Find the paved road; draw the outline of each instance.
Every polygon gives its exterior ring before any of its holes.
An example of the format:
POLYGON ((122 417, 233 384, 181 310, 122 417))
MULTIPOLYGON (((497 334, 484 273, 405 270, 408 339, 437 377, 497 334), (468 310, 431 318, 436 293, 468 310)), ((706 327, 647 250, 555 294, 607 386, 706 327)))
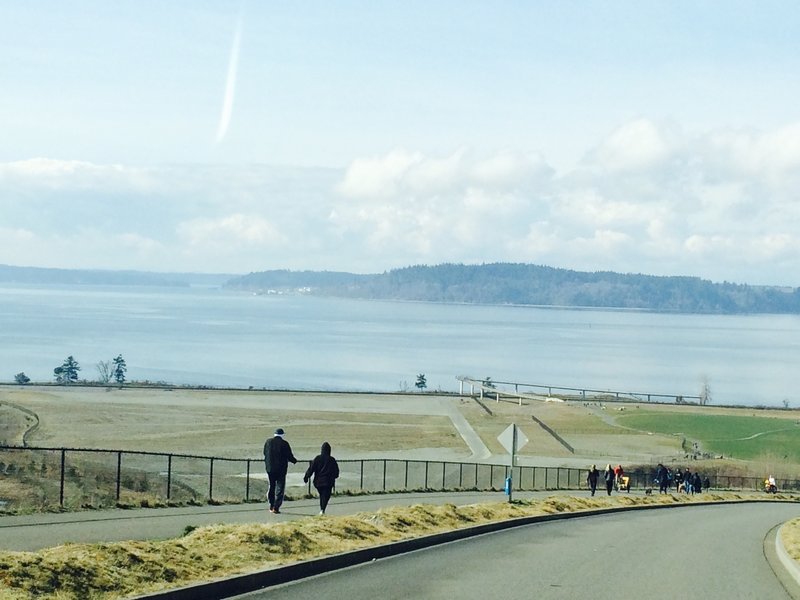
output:
MULTIPOLYGON (((45 514, 0 517, 0 550, 32 551, 68 543, 155 539, 165 539, 182 535, 187 526, 198 526, 222 523, 239 523, 287 521, 315 515, 320 511, 317 499, 286 502, 280 515, 269 514, 265 503, 237 505, 123 510, 118 509, 57 514, 45 514)), ((401 494, 351 497, 341 496, 332 498, 328 511, 329 515, 342 515, 365 511, 374 511, 384 506, 422 504, 467 504, 481 502, 502 501, 508 498, 501 492, 464 493, 401 494)), ((560 492, 515 492, 514 498, 548 497, 560 492)))
POLYGON ((243 599, 346 598, 350 600, 424 598, 430 600, 442 599, 483 600, 487 598, 516 599, 565 599, 590 598, 594 600, 639 598, 672 600, 676 598, 785 600, 791 598, 771 569, 764 556, 763 541, 770 528, 799 515, 799 506, 783 504, 759 504, 677 508, 606 515, 531 525, 423 550, 237 597, 243 599))

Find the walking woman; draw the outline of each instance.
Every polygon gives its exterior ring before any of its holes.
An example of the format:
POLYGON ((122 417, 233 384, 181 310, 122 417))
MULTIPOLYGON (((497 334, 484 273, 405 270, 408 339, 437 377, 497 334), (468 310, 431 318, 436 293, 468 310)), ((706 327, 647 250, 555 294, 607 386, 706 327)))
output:
POLYGON ((335 481, 339 476, 339 469, 337 461, 331 454, 331 445, 326 441, 321 445, 321 453, 314 458, 304 476, 304 483, 307 483, 313 475, 313 484, 319 493, 320 511, 319 515, 324 515, 334 487, 335 481))

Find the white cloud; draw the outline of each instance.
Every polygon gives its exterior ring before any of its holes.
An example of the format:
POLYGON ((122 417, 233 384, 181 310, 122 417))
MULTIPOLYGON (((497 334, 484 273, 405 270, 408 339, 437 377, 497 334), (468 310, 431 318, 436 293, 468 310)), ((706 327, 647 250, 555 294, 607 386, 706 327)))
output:
POLYGON ((800 125, 791 124, 768 132, 717 131, 684 133, 678 128, 637 118, 598 142, 577 169, 556 175, 539 155, 505 151, 490 156, 463 148, 442 156, 397 150, 369 158, 358 158, 343 170, 270 167, 262 165, 224 166, 190 165, 144 168, 41 159, 0 164, 0 263, 91 267, 240 272, 276 268, 350 270, 369 273, 414 263, 521 261, 578 269, 696 275, 718 280, 797 285, 800 259, 800 125))
POLYGON ((661 166, 669 159, 678 148, 679 143, 678 134, 666 126, 660 126, 647 119, 640 118, 623 125, 611 133, 589 156, 591 162, 611 171, 638 171, 661 166))
POLYGON ((153 183, 146 170, 118 165, 98 165, 90 162, 70 160, 60 160, 45 158, 34 158, 26 160, 0 163, 0 181, 3 185, 32 188, 48 188, 53 190, 106 188, 125 189, 147 189, 153 183))
POLYGON ((243 246, 274 246, 286 243, 286 238, 266 219, 255 215, 234 214, 215 219, 205 218, 194 219, 180 223, 177 228, 177 233, 179 237, 191 246, 205 245, 218 247, 243 246))
POLYGON ((581 167, 556 177, 541 159, 503 153, 478 160, 465 150, 444 159, 432 159, 418 153, 390 153, 386 157, 354 162, 345 174, 334 213, 341 233, 367 237, 371 251, 386 255, 386 264, 399 254, 409 262, 521 260, 592 270, 608 269, 665 274, 688 274, 755 282, 795 282, 788 265, 800 266, 800 252, 794 240, 800 233, 800 213, 794 145, 797 128, 792 126, 761 134, 735 135, 717 132, 686 135, 674 126, 638 119, 620 127, 588 153, 581 167), (414 174, 439 163, 447 164, 446 175, 420 185, 414 174))
POLYGON ((410 153, 396 149, 385 156, 354 160, 347 169, 338 190, 344 197, 359 198, 389 198, 398 196, 444 194, 459 193, 470 187, 486 188, 495 190, 520 189, 543 183, 552 177, 553 171, 540 156, 505 152, 479 160, 463 149, 443 158, 429 157, 419 153, 410 153))
POLYGON ((411 154, 398 150, 383 157, 359 159, 354 160, 348 168, 343 180, 339 186, 339 190, 343 195, 358 198, 388 197, 393 196, 400 192, 402 188, 401 184, 413 166, 420 163, 424 158, 419 154, 411 154))
POLYGON ((512 152, 504 152, 477 162, 472 168, 472 180, 479 184, 499 188, 523 188, 543 183, 553 175, 553 170, 540 155, 524 155, 512 152))

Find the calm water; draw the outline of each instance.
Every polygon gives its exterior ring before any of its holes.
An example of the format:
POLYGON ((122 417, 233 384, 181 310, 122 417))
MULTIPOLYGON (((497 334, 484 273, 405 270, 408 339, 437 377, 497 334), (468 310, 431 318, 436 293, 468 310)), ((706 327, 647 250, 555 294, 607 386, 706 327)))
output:
POLYGON ((494 306, 475 306, 363 301, 295 296, 253 296, 212 289, 167 289, 0 285, 0 381, 13 381, 14 374, 23 371, 35 381, 53 381, 53 369, 71 354, 81 363, 81 378, 97 380, 97 362, 122 354, 127 362, 129 379, 188 384, 318 390, 398 391, 405 385, 412 388, 418 373, 426 373, 429 389, 458 391, 457 375, 559 386, 696 396, 707 378, 714 403, 781 405, 785 398, 793 407, 799 404, 792 374, 800 356, 800 316, 706 316, 494 306))

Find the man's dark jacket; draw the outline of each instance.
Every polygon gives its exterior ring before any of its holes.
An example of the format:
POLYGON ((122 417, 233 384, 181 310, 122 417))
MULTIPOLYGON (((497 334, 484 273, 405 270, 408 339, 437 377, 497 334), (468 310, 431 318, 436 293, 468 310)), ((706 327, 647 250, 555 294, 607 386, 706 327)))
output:
POLYGON ((289 443, 279 436, 274 436, 266 441, 264 447, 264 455, 266 472, 279 476, 284 476, 287 472, 289 462, 296 463, 297 459, 293 456, 291 448, 289 443))

